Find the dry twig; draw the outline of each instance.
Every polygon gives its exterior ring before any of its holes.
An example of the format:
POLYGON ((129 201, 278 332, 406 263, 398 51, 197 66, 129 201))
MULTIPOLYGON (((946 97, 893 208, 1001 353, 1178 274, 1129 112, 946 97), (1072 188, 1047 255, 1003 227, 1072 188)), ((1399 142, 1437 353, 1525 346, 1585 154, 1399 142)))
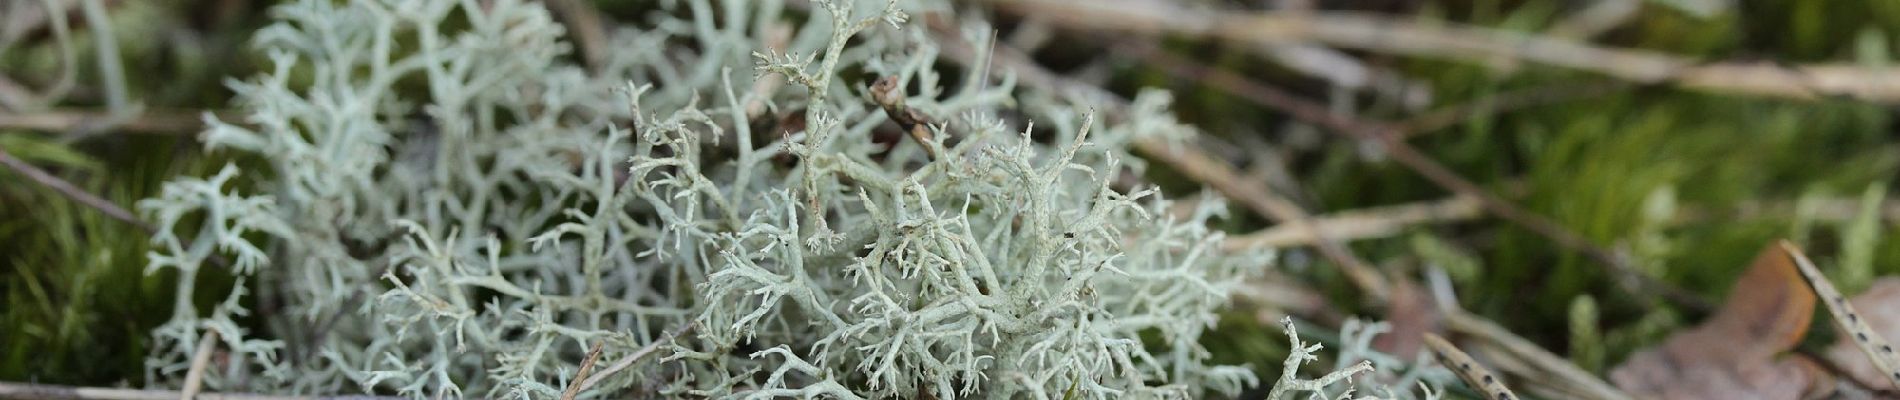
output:
POLYGON ((1439 269, 1428 275, 1434 300, 1450 331, 1467 336, 1496 351, 1489 352, 1500 368, 1525 378, 1525 382, 1535 382, 1540 385, 1528 389, 1547 388, 1560 391, 1567 397, 1591 400, 1629 400, 1631 397, 1589 372, 1585 371, 1562 357, 1555 355, 1492 321, 1465 311, 1459 306, 1448 277, 1439 269))
MULTIPOLYGON (((1341 242, 1388 237, 1399 233, 1412 226, 1424 224, 1471 220, 1481 216, 1483 211, 1476 199, 1468 196, 1456 196, 1445 199, 1345 211, 1313 218, 1310 223, 1330 235, 1329 239, 1341 242)), ((1242 235, 1230 236, 1223 241, 1223 247, 1231 250, 1248 248, 1304 246, 1314 244, 1318 239, 1307 231, 1291 226, 1281 225, 1242 235)))
POLYGON ((100 211, 108 216, 133 225, 147 233, 157 233, 156 227, 139 219, 130 212, 106 200, 85 191, 49 173, 11 155, 4 148, 0 148, 0 163, 39 184, 49 188, 69 199, 100 211))
POLYGON ((1172 146, 1159 140, 1143 139, 1134 143, 1138 150, 1175 168, 1179 172, 1207 185, 1258 214, 1278 221, 1299 234, 1313 239, 1311 244, 1324 256, 1340 266, 1349 280, 1366 292, 1367 297, 1381 303, 1387 299, 1389 285, 1375 269, 1348 250, 1331 236, 1302 209, 1291 201, 1274 193, 1257 180, 1245 179, 1228 164, 1196 147, 1188 146, 1172 146))
POLYGON ((906 96, 898 84, 898 76, 886 76, 877 80, 869 89, 870 94, 889 119, 895 123, 922 148, 923 148, 932 161, 941 159, 939 152, 940 143, 936 141, 930 129, 930 120, 919 111, 906 105, 906 96))
POLYGON ((1805 99, 1827 96, 1842 96, 1874 102, 1900 102, 1900 70, 1845 64, 1827 64, 1783 66, 1766 63, 1708 63, 1652 51, 1603 47, 1564 39, 1437 21, 1410 21, 1367 14, 1344 12, 1303 12, 1291 13, 1187 10, 1148 2, 1135 5, 1112 2, 1080 2, 1057 0, 989 0, 1003 9, 1019 15, 1043 15, 1051 23, 1072 28, 1151 34, 1174 34, 1210 37, 1253 43, 1315 42, 1333 46, 1404 55, 1447 58, 1476 62, 1507 70, 1521 63, 1535 63, 1593 72, 1625 80, 1648 84, 1666 83, 1708 91, 1805 99))
POLYGON ((1900 357, 1888 341, 1867 323, 1853 306, 1827 279, 1799 248, 1784 239, 1777 244, 1794 262, 1802 276, 1806 280, 1829 311, 1837 327, 1844 333, 1851 333, 1853 342, 1872 362, 1895 387, 1900 387, 1900 357))
POLYGON ((1613 277, 1629 291, 1644 296, 1659 295, 1679 305, 1700 311, 1712 309, 1711 304, 1698 295, 1642 274, 1626 256, 1597 245, 1584 237, 1543 216, 1517 206, 1486 190, 1429 157, 1404 141, 1399 128, 1386 124, 1362 121, 1331 112, 1325 107, 1228 71, 1206 67, 1181 60, 1153 49, 1132 48, 1128 49, 1173 75, 1186 79, 1201 79, 1203 83, 1268 108, 1281 111, 1296 119, 1354 139, 1382 146, 1388 155, 1435 184, 1460 195, 1473 196, 1490 213, 1547 238, 1564 248, 1581 253, 1606 267, 1613 277))
POLYGON ((693 330, 697 325, 696 321, 687 324, 670 333, 666 337, 653 341, 583 381, 579 385, 570 387, 570 391, 577 394, 598 384, 616 373, 629 367, 646 356, 658 350, 661 344, 668 342, 693 330))
POLYGON ((594 365, 598 359, 603 349, 604 341, 597 341, 592 347, 583 361, 574 377, 570 382, 568 387, 561 396, 561 400, 574 400, 582 389, 581 383, 588 379, 594 365))
POLYGON ((576 0, 545 0, 546 6, 564 25, 581 53, 582 62, 590 72, 599 72, 605 63, 605 56, 609 45, 606 23, 592 1, 576 0))
MULTIPOLYGON (((183 393, 179 391, 84 387, 53 385, 13 383, 0 382, 0 398, 24 400, 175 400, 180 399, 183 393)), ((200 393, 194 397, 198 400, 397 400, 406 398, 389 396, 291 396, 233 393, 200 393)))
MULTIPOLYGON (((195 134, 204 128, 203 114, 199 112, 145 110, 134 115, 119 117, 107 112, 76 110, 48 110, 37 112, 13 114, 0 113, 0 129, 18 129, 68 133, 89 133, 109 128, 129 132, 159 134, 195 134)), ((214 111, 213 115, 222 115, 214 111)), ((228 121, 233 119, 220 117, 228 121)))
POLYGON ((198 395, 202 387, 204 375, 216 346, 218 337, 217 331, 208 329, 203 336, 193 357, 179 399, 184 400, 192 400, 198 395))
POLYGON ((1470 387, 1477 390, 1488 400, 1512 400, 1517 398, 1489 369, 1482 365, 1438 335, 1430 333, 1424 333, 1424 341, 1434 352, 1443 364, 1457 375, 1470 387))

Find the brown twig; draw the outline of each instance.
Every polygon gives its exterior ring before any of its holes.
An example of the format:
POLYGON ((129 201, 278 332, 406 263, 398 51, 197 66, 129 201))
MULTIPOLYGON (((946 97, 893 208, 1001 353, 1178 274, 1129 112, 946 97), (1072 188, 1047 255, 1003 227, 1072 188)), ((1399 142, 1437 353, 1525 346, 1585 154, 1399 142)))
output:
MULTIPOLYGON (((1456 196, 1445 199, 1344 211, 1315 217, 1310 222, 1330 235, 1330 239, 1341 242, 1388 237, 1399 233, 1408 227, 1424 224, 1471 220, 1483 215, 1483 211, 1476 199, 1463 196, 1456 196)), ((1318 239, 1306 231, 1285 225, 1280 225, 1241 235, 1230 236, 1223 240, 1223 247, 1232 250, 1247 248, 1305 246, 1314 244, 1318 239)))
POLYGON ((1312 239, 1311 244, 1327 259, 1339 265, 1349 280, 1362 289, 1370 300, 1383 304, 1389 292, 1389 285, 1375 269, 1335 240, 1303 209, 1289 200, 1274 193, 1258 181, 1245 179, 1228 164, 1219 160, 1196 147, 1186 146, 1172 146, 1165 142, 1151 139, 1140 139, 1135 142, 1136 149, 1173 167, 1177 171, 1207 185, 1258 214, 1280 222, 1292 230, 1312 239))
MULTIPOLYGON (((83 190, 43 170, 13 156, 4 149, 0 147, 0 164, 28 177, 32 181, 51 189, 68 199, 97 210, 112 218, 132 225, 148 234, 157 234, 157 228, 149 223, 139 219, 130 212, 104 199, 83 190)), ((211 254, 205 260, 220 267, 228 267, 230 263, 218 254, 211 254)), ((184 241, 183 245, 186 249, 191 247, 189 241, 184 241)))
POLYGON ((128 211, 106 200, 78 188, 71 184, 8 153, 4 148, 0 148, 0 163, 39 184, 51 189, 73 201, 100 211, 110 217, 133 225, 149 234, 157 232, 157 228, 138 218, 128 211))
POLYGON ((1283 112, 1296 119, 1357 140, 1382 146, 1389 156, 1439 186, 1458 194, 1475 198, 1488 212, 1556 242, 1560 247, 1581 253, 1605 267, 1628 290, 1641 296, 1660 295, 1679 305, 1698 311, 1712 310, 1711 304, 1700 296, 1645 275, 1635 268, 1627 257, 1613 252, 1545 217, 1517 206, 1464 178, 1405 142, 1399 134, 1400 129, 1392 125, 1358 120, 1331 112, 1325 107, 1228 71, 1206 67, 1179 59, 1151 48, 1124 46, 1121 50, 1130 52, 1175 76, 1184 79, 1199 79, 1204 84, 1240 97, 1256 104, 1283 112))
POLYGON ((1208 37, 1253 43, 1311 42, 1383 53, 1466 60, 1508 70, 1522 63, 1535 63, 1593 72, 1638 83, 1668 83, 1699 90, 1804 99, 1826 96, 1842 96, 1877 102, 1900 102, 1900 70, 1843 64, 1781 66, 1768 63, 1708 63, 1653 51, 1604 47, 1570 40, 1439 21, 1417 22, 1353 12, 1249 12, 1229 10, 1197 11, 1147 1, 1138 6, 1113 2, 1081 2, 1057 0, 988 0, 1013 14, 1046 16, 1049 22, 1070 28, 1144 34, 1173 34, 1208 37))
POLYGON ((620 371, 630 367, 636 362, 657 350, 661 344, 672 340, 693 330, 697 325, 697 321, 687 323, 687 324, 670 333, 665 337, 654 341, 645 345, 633 353, 609 366, 593 376, 583 381, 579 385, 570 388, 574 393, 578 393, 594 386, 609 377, 620 371))
POLYGON ((1630 400, 1628 395, 1565 359, 1546 350, 1490 320, 1471 314, 1460 307, 1448 277, 1440 270, 1429 275, 1434 300, 1450 331, 1475 339, 1495 350, 1489 353, 1501 368, 1525 378, 1525 382, 1536 382, 1540 384, 1527 389, 1549 388, 1563 392, 1568 397, 1590 400, 1630 400))
POLYGON ((570 382, 568 387, 561 396, 561 400, 574 400, 582 389, 581 383, 589 378, 593 367, 600 355, 603 349, 604 341, 596 341, 581 364, 575 376, 570 382))
POLYGON ((893 75, 880 78, 870 87, 869 93, 888 118, 895 123, 926 151, 931 160, 937 160, 941 158, 929 124, 929 119, 919 111, 906 105, 906 97, 902 89, 898 85, 898 77, 893 75))
POLYGON ((576 0, 545 0, 546 6, 566 27, 581 53, 582 61, 589 71, 599 73, 604 65, 609 44, 606 23, 592 1, 576 0))
MULTIPOLYGON (((203 113, 194 111, 169 111, 147 110, 131 116, 114 116, 108 112, 75 110, 50 110, 38 112, 16 114, 0 113, 0 129, 18 129, 68 133, 84 133, 110 128, 128 132, 156 134, 194 134, 204 129, 203 113)), ((224 120, 232 120, 228 114, 213 112, 224 120)))
MULTIPOLYGON (((181 399, 181 391, 85 387, 0 382, 0 398, 24 400, 174 400, 181 399)), ((404 397, 362 395, 356 396, 291 396, 236 393, 200 393, 194 397, 199 400, 398 400, 404 397)))

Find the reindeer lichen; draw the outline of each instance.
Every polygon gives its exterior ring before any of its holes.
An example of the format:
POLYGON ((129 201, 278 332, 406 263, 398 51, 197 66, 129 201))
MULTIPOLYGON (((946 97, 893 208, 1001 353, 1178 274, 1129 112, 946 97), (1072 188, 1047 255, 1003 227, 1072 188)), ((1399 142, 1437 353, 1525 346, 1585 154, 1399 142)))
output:
POLYGON ((611 51, 591 73, 567 60, 563 31, 539 4, 521 1, 298 0, 273 9, 280 22, 255 35, 274 68, 260 77, 230 83, 245 113, 242 122, 208 116, 207 147, 257 156, 265 170, 228 169, 210 179, 183 178, 140 206, 160 223, 151 267, 181 269, 178 316, 158 331, 150 367, 158 382, 175 382, 207 329, 234 355, 206 376, 206 387, 304 393, 375 392, 412 396, 555 397, 574 383, 582 359, 600 342, 599 365, 617 364, 660 342, 666 351, 579 389, 584 398, 638 390, 668 397, 773 398, 1035 398, 1194 397, 1206 391, 1232 394, 1259 383, 1245 367, 1208 365, 1209 353, 1196 343, 1241 277, 1269 266, 1270 251, 1225 252, 1210 224, 1225 208, 1212 202, 1175 217, 1156 190, 1122 183, 1144 169, 1127 151, 1137 138, 1181 139, 1194 132, 1169 116, 1165 93, 1144 93, 1128 115, 1095 115, 1087 103, 1055 93, 1038 93, 986 82, 989 71, 964 71, 959 90, 944 90, 935 47, 906 14, 946 5, 814 0, 806 10, 776 1, 670 1, 612 38, 611 51), (235 292, 208 317, 193 311, 191 276, 220 254, 235 258, 232 270, 277 300, 262 318, 265 332, 245 332, 232 318, 248 311, 235 292), (846 81, 846 69, 894 79, 906 107, 930 118, 929 136, 884 136, 888 119, 863 82, 846 81), (774 45, 772 37, 793 24, 796 32, 774 45), (255 185, 230 183, 240 172, 255 185))

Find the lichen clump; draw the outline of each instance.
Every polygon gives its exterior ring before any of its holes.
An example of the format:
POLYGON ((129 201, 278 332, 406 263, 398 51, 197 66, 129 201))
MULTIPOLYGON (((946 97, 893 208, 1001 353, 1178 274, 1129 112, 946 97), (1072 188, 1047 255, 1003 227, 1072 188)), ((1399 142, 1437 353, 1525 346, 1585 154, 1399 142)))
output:
MULTIPOLYGON (((936 46, 906 14, 948 8, 940 4, 822 1, 791 7, 776 1, 664 1, 633 29, 615 31, 598 66, 575 66, 561 28, 539 4, 520 1, 301 0, 273 9, 280 22, 255 35, 274 70, 231 85, 245 114, 242 120, 208 118, 207 147, 255 157, 252 168, 230 167, 210 178, 181 178, 138 206, 161 225, 150 267, 181 271, 178 314, 157 332, 150 366, 155 382, 177 382, 209 330, 229 355, 205 377, 210 389, 304 393, 393 393, 412 396, 555 397, 571 385, 590 348, 602 348, 596 367, 621 363, 651 345, 661 349, 581 391, 584 398, 639 391, 669 397, 1016 398, 1194 397, 1208 391, 1231 394, 1258 382, 1243 366, 1212 366, 1198 340, 1241 277, 1269 266, 1270 252, 1222 252, 1208 223, 1225 209, 1212 202, 1176 214, 1154 189, 1123 183, 1145 169, 1127 150, 1134 139, 1179 139, 1193 132, 1170 117, 1165 94, 1145 93, 1125 115, 1095 115, 1085 101, 1013 87, 1006 71, 961 71, 954 90, 944 88, 936 46), (922 142, 896 134, 859 75, 894 77, 909 108, 932 119, 922 142), (246 281, 207 314, 191 306, 194 276, 221 264, 246 281), (246 286, 277 304, 254 333, 234 321, 247 314, 246 286)), ((972 26, 965 40, 983 44, 990 29, 972 26)))

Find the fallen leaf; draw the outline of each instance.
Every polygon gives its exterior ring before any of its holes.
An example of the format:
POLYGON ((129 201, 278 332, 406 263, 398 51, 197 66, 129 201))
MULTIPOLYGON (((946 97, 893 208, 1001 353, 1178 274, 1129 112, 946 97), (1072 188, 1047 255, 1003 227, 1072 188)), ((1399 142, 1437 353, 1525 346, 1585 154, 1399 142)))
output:
POLYGON ((1426 333, 1444 334, 1444 316, 1439 310, 1429 292, 1402 276, 1393 278, 1391 308, 1387 313, 1392 330, 1389 334, 1377 336, 1371 345, 1374 349, 1387 354, 1408 355, 1417 353, 1424 345, 1424 337, 1426 333))
POLYGON ((1674 400, 1697 400, 1800 399, 1827 376, 1812 361, 1798 355, 1780 356, 1797 345, 1805 335, 1812 318, 1817 297, 1806 286, 1788 255, 1778 246, 1770 245, 1759 254, 1748 271, 1741 276, 1717 313, 1704 323, 1690 330, 1672 335, 1662 346, 1637 352, 1609 373, 1613 383, 1635 397, 1674 400))

